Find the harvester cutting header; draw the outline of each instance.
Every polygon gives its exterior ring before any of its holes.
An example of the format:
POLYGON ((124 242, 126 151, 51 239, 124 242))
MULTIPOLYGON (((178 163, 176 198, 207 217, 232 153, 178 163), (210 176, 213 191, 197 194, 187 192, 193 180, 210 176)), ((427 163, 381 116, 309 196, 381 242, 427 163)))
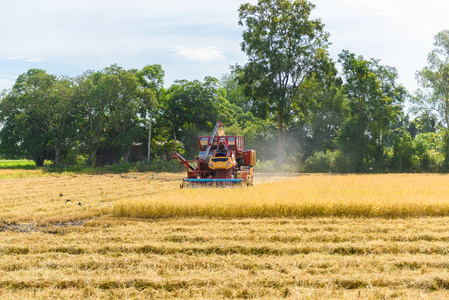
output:
POLYGON ((241 136, 226 136, 221 122, 217 122, 211 136, 203 136, 199 137, 199 155, 193 160, 186 160, 178 152, 173 152, 172 157, 176 159, 182 164, 186 166, 187 172, 187 177, 181 184, 181 188, 188 187, 242 187, 253 184, 254 168, 256 161, 256 155, 255 150, 244 150, 244 138, 241 136))

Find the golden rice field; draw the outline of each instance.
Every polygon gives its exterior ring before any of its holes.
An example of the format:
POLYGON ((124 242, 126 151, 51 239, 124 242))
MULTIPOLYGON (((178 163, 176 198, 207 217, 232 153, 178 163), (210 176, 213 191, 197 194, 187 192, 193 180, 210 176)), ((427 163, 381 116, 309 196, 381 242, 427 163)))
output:
POLYGON ((277 182, 270 182, 258 185, 252 188, 219 190, 211 189, 188 189, 184 191, 173 190, 150 197, 146 196, 123 200, 114 206, 113 215, 121 217, 157 218, 190 217, 233 218, 252 218, 285 217, 291 218, 306 217, 380 217, 385 218, 443 216, 449 216, 449 176, 444 175, 310 175, 297 177, 277 182))
POLYGON ((260 175, 254 187, 245 189, 203 189, 179 190, 179 180, 183 174, 149 173, 113 175, 55 175, 13 172, 6 175, 0 172, 0 216, 0 299, 79 299, 83 298, 98 299, 124 298, 131 299, 170 298, 205 299, 246 298, 269 299, 444 299, 449 297, 449 176, 420 174, 396 175, 316 175, 264 177, 260 175))

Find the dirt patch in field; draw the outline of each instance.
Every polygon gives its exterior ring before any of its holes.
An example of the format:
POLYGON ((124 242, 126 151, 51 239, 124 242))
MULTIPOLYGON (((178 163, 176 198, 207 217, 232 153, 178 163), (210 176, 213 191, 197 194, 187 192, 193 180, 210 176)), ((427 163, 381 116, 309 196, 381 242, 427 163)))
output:
POLYGON ((81 226, 86 222, 81 220, 76 220, 78 221, 74 221, 59 223, 57 223, 50 225, 41 226, 35 223, 18 223, 14 224, 0 223, 0 232, 7 232, 26 233, 39 232, 50 233, 54 233, 57 231, 54 229, 69 227, 77 226, 81 226))

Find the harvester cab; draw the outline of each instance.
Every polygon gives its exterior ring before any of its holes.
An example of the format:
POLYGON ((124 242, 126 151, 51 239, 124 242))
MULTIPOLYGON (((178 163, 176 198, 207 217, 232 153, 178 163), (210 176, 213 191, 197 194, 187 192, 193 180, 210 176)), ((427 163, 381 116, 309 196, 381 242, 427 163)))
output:
POLYGON ((253 184, 254 168, 256 161, 256 155, 255 150, 244 150, 244 138, 241 136, 226 136, 221 122, 217 122, 211 136, 203 136, 199 137, 199 155, 193 160, 186 160, 178 152, 173 152, 172 158, 176 159, 182 164, 186 166, 187 172, 187 177, 181 184, 181 188, 190 187, 188 188, 201 187, 243 187, 253 184))

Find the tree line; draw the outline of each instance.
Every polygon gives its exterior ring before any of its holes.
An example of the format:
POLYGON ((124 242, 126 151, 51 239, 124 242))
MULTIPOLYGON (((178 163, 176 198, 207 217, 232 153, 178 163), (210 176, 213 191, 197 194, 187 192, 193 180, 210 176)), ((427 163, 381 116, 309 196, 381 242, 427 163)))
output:
POLYGON ((140 70, 134 69, 126 70, 114 64, 100 71, 90 71, 73 78, 52 75, 43 70, 32 69, 19 76, 11 89, 2 92, 0 106, 0 155, 7 158, 25 157, 33 159, 39 167, 47 159, 57 164, 85 163, 90 165, 166 158, 174 150, 184 153, 190 158, 198 154, 198 135, 209 134, 218 119, 225 125, 226 133, 245 136, 246 148, 256 149, 261 168, 277 168, 283 170, 319 172, 436 172, 449 170, 449 31, 442 31, 435 36, 434 50, 428 55, 428 65, 415 74, 421 88, 412 95, 398 82, 398 73, 394 67, 382 65, 378 59, 368 59, 344 49, 335 62, 327 52, 330 37, 320 19, 311 19, 310 14, 315 5, 305 0, 259 0, 257 5, 241 4, 239 11, 240 25, 244 26, 241 47, 249 59, 246 64, 232 66, 229 73, 219 78, 207 77, 200 81, 177 80, 169 88, 164 88, 164 71, 160 65, 149 65, 140 70))

